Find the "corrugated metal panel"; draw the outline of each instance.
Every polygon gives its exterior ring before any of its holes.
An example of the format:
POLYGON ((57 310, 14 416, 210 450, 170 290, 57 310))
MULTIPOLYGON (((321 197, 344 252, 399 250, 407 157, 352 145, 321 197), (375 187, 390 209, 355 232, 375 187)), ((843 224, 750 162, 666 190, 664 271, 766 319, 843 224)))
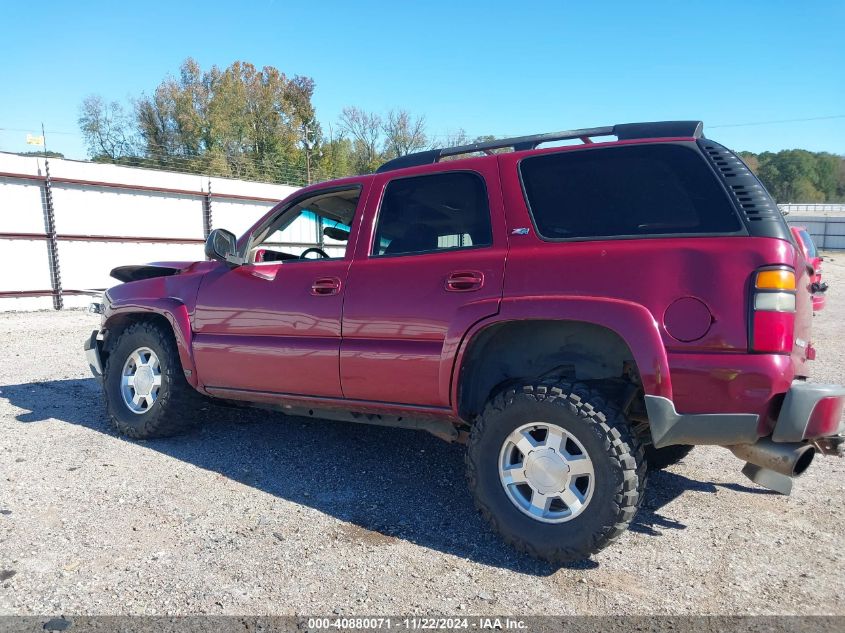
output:
MULTIPOLYGON (((227 228, 240 236, 279 201, 299 188, 291 186, 248 182, 180 173, 58 159, 49 159, 63 289, 68 291, 106 287, 116 283, 107 275, 113 266, 161 260, 191 260, 203 258, 204 204, 208 198, 211 202, 212 227, 227 228)), ((51 289, 43 201, 45 159, 0 153, 0 244, 6 256, 21 265, 0 280, 0 292, 44 291, 51 289)), ((0 310, 50 308, 52 298, 31 296, 15 299, 4 296, 0 302, 0 310)), ((313 244, 318 242, 316 224, 306 222, 287 231, 292 241, 313 244)), ((67 306, 84 305, 88 299, 70 293, 66 302, 67 306)), ((286 249, 297 254, 304 247, 300 244, 286 249)))
POLYGON ((42 185, 37 181, 9 179, 0 179, 0 232, 38 233, 44 231, 44 221, 42 209, 42 185))

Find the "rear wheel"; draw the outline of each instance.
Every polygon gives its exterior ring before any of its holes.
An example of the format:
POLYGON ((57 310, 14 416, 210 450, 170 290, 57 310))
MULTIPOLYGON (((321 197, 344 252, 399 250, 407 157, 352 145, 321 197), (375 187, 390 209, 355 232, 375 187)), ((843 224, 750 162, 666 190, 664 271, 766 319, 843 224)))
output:
POLYGON ((605 547, 625 531, 641 503, 646 474, 641 446, 622 413, 598 394, 579 384, 526 384, 500 393, 489 402, 471 432, 467 456, 467 472, 469 484, 481 513, 506 541, 521 551, 550 562, 565 562, 583 559, 605 547))
POLYGON ((116 341, 111 345, 104 369, 104 389, 107 408, 111 423, 120 433, 136 439, 143 439, 173 435, 183 431, 193 425, 205 403, 203 397, 186 382, 172 333, 149 321, 133 323, 120 333, 116 341))

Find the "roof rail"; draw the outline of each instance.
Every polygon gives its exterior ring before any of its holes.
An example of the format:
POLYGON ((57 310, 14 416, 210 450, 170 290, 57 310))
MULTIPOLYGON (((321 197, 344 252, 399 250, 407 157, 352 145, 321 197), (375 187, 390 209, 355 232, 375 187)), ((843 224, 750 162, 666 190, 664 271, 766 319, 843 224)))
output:
POLYGON ((437 163, 443 157, 477 152, 492 153, 492 150, 511 147, 515 151, 534 149, 542 143, 573 139, 579 139, 587 144, 592 143, 591 137, 614 136, 621 140, 652 138, 686 137, 699 138, 703 136, 703 123, 699 121, 664 121, 656 122, 631 123, 600 127, 571 130, 494 140, 453 147, 432 149, 398 157, 384 163, 377 169, 378 173, 409 167, 437 163))

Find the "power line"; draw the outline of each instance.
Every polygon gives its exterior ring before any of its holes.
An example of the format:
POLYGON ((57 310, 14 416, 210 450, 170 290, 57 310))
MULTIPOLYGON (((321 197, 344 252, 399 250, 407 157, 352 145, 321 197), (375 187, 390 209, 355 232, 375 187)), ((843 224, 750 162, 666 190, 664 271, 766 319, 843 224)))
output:
MULTIPOLYGON (((845 114, 831 115, 799 118, 735 123, 711 125, 706 126, 711 129, 715 128, 738 127, 794 123, 807 122, 838 119, 845 118, 845 114)), ((427 134, 426 137, 430 139, 437 138, 451 139, 458 136, 459 132, 465 132, 462 128, 458 128, 454 133, 449 133, 427 134)), ((39 127, 35 126, 31 128, 12 128, 0 127, 0 131, 19 132, 31 132, 39 127)), ((47 128, 47 132, 51 134, 57 134, 75 136, 79 136, 80 132, 74 132, 55 130, 47 128)), ((505 138, 519 135, 515 134, 496 134, 491 136, 505 138)))
MULTIPOLYGON (((32 133, 35 128, 26 129, 18 128, 10 128, 0 127, 0 131, 19 132, 32 133)), ((80 132, 71 132, 51 130, 50 131, 48 127, 49 134, 59 134, 64 135, 79 136, 80 132)))

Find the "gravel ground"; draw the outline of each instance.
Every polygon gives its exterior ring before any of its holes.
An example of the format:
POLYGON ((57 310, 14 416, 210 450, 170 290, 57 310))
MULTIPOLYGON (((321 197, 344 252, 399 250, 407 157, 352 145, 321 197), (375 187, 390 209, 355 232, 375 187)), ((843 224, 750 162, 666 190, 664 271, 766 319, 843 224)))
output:
MULTIPOLYGON (((0 314, 0 614, 398 614, 402 613, 505 614, 845 614, 845 568, 843 564, 845 460, 821 459, 796 484, 792 497, 780 497, 756 487, 739 474, 741 463, 722 448, 698 448, 682 463, 652 477, 644 506, 630 532, 591 561, 561 568, 519 557, 491 534, 476 514, 464 484, 462 449, 419 432, 292 418, 257 410, 215 409, 206 425, 186 436, 146 442, 126 441, 108 428, 97 383, 89 376, 81 349, 83 338, 99 323, 93 315, 76 312, 0 314)), ((832 287, 827 310, 815 318, 816 380, 842 382, 845 348, 845 257, 844 253, 825 263, 825 277, 832 287)))

